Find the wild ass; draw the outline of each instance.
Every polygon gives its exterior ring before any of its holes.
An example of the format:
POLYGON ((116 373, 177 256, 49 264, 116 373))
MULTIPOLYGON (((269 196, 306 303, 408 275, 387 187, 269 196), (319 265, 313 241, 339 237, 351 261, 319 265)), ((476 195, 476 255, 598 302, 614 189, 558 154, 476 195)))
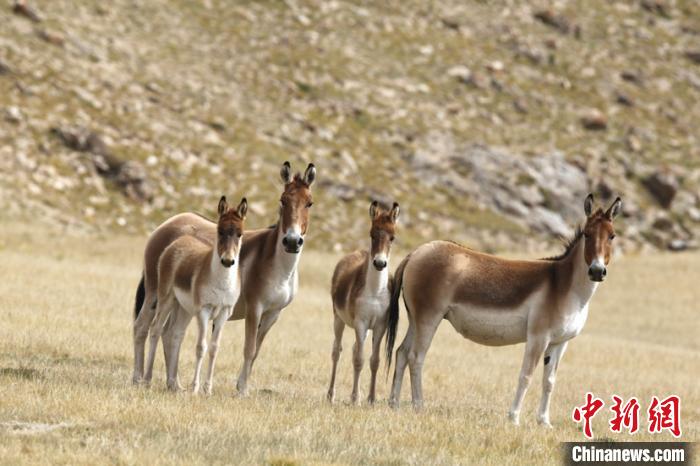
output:
MULTIPOLYGON (((230 320, 245 319, 244 361, 239 376, 237 386, 240 394, 247 395, 247 381, 263 340, 283 309, 293 300, 298 287, 297 268, 309 222, 312 199, 310 188, 316 177, 316 170, 313 164, 309 164, 304 173, 293 175, 289 162, 284 162, 280 172, 284 187, 280 198, 278 222, 269 228, 243 232, 240 255, 241 293, 230 320)), ((137 289, 134 328, 134 348, 135 356, 133 380, 136 384, 142 379, 144 346, 154 311, 158 284, 157 267, 158 260, 168 245, 183 235, 191 235, 209 244, 213 244, 216 236, 216 224, 195 214, 184 213, 175 216, 163 223, 150 235, 145 252, 143 277, 137 289)), ((163 338, 166 361, 177 361, 178 351, 175 342, 182 340, 187 323, 176 315, 166 321, 163 338)))
MULTIPOLYGON (((222 196, 218 205, 217 235, 211 246, 192 236, 187 235, 179 237, 166 248, 158 262, 158 284, 156 313, 150 328, 151 343, 146 367, 145 380, 148 384, 151 379, 156 350, 166 319, 172 315, 179 321, 188 323, 193 316, 197 315, 198 333, 195 368, 192 386, 193 393, 199 392, 201 370, 204 354, 207 350, 206 336, 209 319, 214 320, 209 355, 209 366, 204 388, 204 393, 210 393, 213 385, 214 366, 224 325, 232 313, 241 291, 241 283, 238 260, 248 202, 244 197, 236 209, 229 209, 226 198, 222 196)), ((178 360, 167 365, 167 387, 172 390, 178 390, 177 372, 178 360)), ((178 352, 182 340, 174 342, 178 352)))
POLYGON ((445 318, 466 338, 485 345, 498 346, 526 342, 525 351, 516 394, 508 417, 517 425, 523 399, 538 361, 544 353, 543 388, 538 414, 538 423, 551 427, 549 409, 557 368, 569 340, 580 333, 586 321, 589 303, 598 284, 604 280, 612 252, 612 241, 615 236, 612 221, 620 213, 621 201, 618 197, 607 211, 593 210, 593 195, 588 195, 583 206, 587 217, 583 230, 579 228, 563 254, 557 257, 537 261, 510 260, 477 252, 452 242, 436 241, 422 245, 403 260, 397 269, 390 307, 387 343, 387 358, 391 357, 399 314, 398 300, 402 289, 409 320, 409 329, 397 352, 390 405, 398 406, 402 380, 407 361, 410 369, 413 405, 419 409, 422 405, 422 369, 425 356, 439 323, 445 318))
POLYGON ((390 211, 383 211, 378 205, 377 201, 373 201, 370 206, 369 213, 371 221, 370 238, 370 249, 356 251, 342 258, 337 265, 333 273, 331 294, 333 305, 335 338, 332 353, 332 370, 330 384, 327 394, 329 401, 333 402, 335 394, 335 384, 337 364, 342 350, 342 337, 346 325, 354 328, 356 340, 353 349, 354 378, 351 399, 356 405, 359 401, 359 378, 363 363, 363 346, 368 330, 372 329, 372 354, 370 360, 371 378, 368 402, 372 404, 375 400, 377 370, 379 365, 381 341, 386 330, 387 314, 391 291, 391 280, 387 267, 392 243, 394 239, 396 224, 399 213, 399 205, 395 203, 390 211))

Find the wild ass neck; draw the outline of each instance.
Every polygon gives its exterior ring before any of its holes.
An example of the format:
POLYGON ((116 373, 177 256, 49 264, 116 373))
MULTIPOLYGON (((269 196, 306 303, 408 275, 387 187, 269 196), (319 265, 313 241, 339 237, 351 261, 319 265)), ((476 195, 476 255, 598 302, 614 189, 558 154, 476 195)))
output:
POLYGON ((215 242, 214 246, 211 251, 209 264, 210 270, 210 278, 212 282, 216 286, 221 288, 235 286, 235 282, 238 271, 239 263, 239 259, 237 256, 235 262, 232 266, 227 268, 221 263, 221 259, 217 252, 218 246, 218 242, 215 242))
POLYGON ((383 270, 379 271, 374 267, 372 255, 368 255, 366 274, 365 287, 366 292, 376 296, 378 294, 388 287, 389 267, 385 267, 383 270))
POLYGON ((598 286, 598 283, 591 280, 588 275, 588 265, 585 260, 584 253, 584 241, 580 238, 569 255, 561 261, 571 261, 570 273, 572 274, 570 288, 566 294, 565 301, 568 307, 578 310, 586 306, 589 302, 598 286))

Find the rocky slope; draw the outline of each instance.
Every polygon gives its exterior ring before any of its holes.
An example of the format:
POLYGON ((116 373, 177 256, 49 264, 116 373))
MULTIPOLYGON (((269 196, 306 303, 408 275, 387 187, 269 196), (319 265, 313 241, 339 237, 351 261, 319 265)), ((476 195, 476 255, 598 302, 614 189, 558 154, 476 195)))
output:
POLYGON ((700 5, 693 0, 495 2, 450 0, 366 2, 324 1, 94 1, 20 1, 0 5, 0 206, 9 216, 42 219, 89 230, 144 232, 175 212, 189 209, 211 214, 221 192, 251 199, 251 226, 267 225, 276 217, 278 166, 288 158, 298 170, 311 160, 319 167, 311 239, 344 250, 364 242, 369 199, 400 201, 404 226, 400 239, 405 248, 429 237, 448 237, 491 250, 538 248, 568 233, 581 216, 583 195, 591 189, 606 203, 619 194, 625 199, 620 239, 625 248, 647 247, 678 250, 696 246, 700 227, 700 148, 697 129, 700 121, 700 5))

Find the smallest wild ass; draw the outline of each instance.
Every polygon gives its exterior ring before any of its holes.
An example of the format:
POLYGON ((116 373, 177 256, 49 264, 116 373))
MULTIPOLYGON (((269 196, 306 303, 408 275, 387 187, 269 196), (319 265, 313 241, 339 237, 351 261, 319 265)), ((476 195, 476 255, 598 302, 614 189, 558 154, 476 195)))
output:
MULTIPOLYGON (((244 197, 236 209, 230 209, 223 195, 218 204, 217 232, 213 246, 187 234, 177 239, 165 249, 158 262, 158 283, 156 312, 150 328, 150 346, 145 377, 147 383, 151 381, 156 349, 168 317, 190 321, 193 316, 197 316, 198 332, 195 368, 192 389, 196 394, 199 390, 201 369, 204 355, 207 350, 206 334, 209 321, 214 320, 209 353, 209 366, 203 389, 206 394, 212 391, 214 366, 224 324, 230 318, 241 291, 241 280, 239 270, 239 256, 248 202, 244 197)), ((180 390, 177 373, 180 339, 177 348, 171 348, 166 353, 167 387, 174 391, 180 390)))
POLYGON ((354 329, 356 339, 353 349, 354 378, 351 399, 354 404, 359 403, 359 378, 363 363, 363 346, 368 330, 372 329, 372 354, 370 359, 371 379, 368 400, 369 404, 375 402, 376 376, 380 359, 380 345, 387 327, 387 312, 391 294, 392 280, 387 267, 392 243, 394 238, 399 210, 399 206, 396 202, 388 212, 379 207, 377 201, 373 201, 370 206, 369 213, 371 221, 370 238, 370 250, 359 250, 342 258, 334 270, 331 293, 333 306, 335 338, 332 351, 332 370, 330 384, 327 395, 330 402, 334 402, 337 364, 342 350, 342 336, 346 325, 354 329))
POLYGON ((419 409, 422 405, 422 369, 425 356, 438 326, 444 320, 448 320, 456 330, 466 338, 483 345, 498 346, 525 343, 525 350, 515 397, 508 415, 511 421, 518 425, 522 402, 538 362, 542 357, 544 364, 542 393, 537 419, 540 424, 550 427, 550 401, 559 364, 569 341, 581 332, 587 319, 589 303, 599 283, 605 279, 613 248, 614 229, 613 220, 621 210, 621 201, 618 197, 607 210, 594 209, 593 195, 588 195, 584 203, 586 218, 583 228, 579 228, 563 254, 553 258, 538 260, 509 260, 475 251, 452 242, 434 241, 420 246, 402 261, 396 272, 388 319, 387 358, 391 357, 399 311, 398 299, 402 290, 409 323, 407 333, 397 352, 390 405, 398 406, 404 370, 409 365, 413 405, 419 409))

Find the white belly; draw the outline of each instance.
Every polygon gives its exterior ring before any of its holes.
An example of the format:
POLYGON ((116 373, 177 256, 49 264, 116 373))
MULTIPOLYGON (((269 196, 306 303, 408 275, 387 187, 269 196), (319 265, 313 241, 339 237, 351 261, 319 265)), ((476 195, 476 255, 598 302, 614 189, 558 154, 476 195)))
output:
POLYGON ((466 338, 478 343, 491 346, 497 346, 514 344, 526 341, 527 331, 528 307, 521 307, 514 309, 493 309, 462 305, 452 305, 446 317, 457 331, 466 338))
POLYGON ((363 293, 359 295, 355 301, 350 303, 353 312, 349 309, 336 309, 336 312, 343 321, 349 326, 354 327, 355 322, 361 322, 369 329, 373 329, 377 323, 385 320, 389 306, 390 296, 387 289, 383 289, 377 293, 363 293))

